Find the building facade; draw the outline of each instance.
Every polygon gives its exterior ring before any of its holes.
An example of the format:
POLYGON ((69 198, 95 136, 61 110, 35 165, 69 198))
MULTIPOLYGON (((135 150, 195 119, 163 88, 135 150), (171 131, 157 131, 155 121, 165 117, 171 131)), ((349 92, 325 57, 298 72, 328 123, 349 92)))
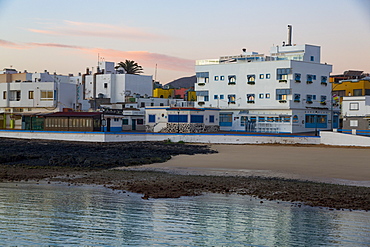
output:
POLYGON ((348 97, 343 97, 342 104, 343 129, 370 130, 370 96, 354 96, 350 97, 346 96, 348 97))
POLYGON ((22 128, 22 117, 26 116, 31 117, 35 116, 41 113, 49 113, 62 111, 65 108, 69 108, 76 109, 78 106, 77 101, 78 89, 78 85, 73 82, 71 83, 68 76, 54 74, 50 74, 46 71, 42 73, 19 72, 13 69, 6 69, 0 73, 0 90, 1 94, 0 99, 0 128, 9 128, 18 129, 22 128))
POLYGON ((320 47, 311 45, 288 45, 272 47, 268 56, 254 52, 246 52, 243 48, 243 54, 235 56, 225 56, 218 59, 196 61, 196 71, 197 81, 195 88, 197 95, 197 107, 215 107, 220 109, 220 129, 227 131, 245 131, 291 133, 309 132, 321 129, 331 129, 334 118, 332 114, 331 87, 328 80, 333 66, 321 63, 320 58, 320 47))
POLYGON ((219 131, 219 110, 214 108, 206 108, 176 107, 148 107, 145 112, 146 116, 145 120, 146 130, 148 132, 155 132, 178 133, 190 133, 211 132, 215 132, 219 131))

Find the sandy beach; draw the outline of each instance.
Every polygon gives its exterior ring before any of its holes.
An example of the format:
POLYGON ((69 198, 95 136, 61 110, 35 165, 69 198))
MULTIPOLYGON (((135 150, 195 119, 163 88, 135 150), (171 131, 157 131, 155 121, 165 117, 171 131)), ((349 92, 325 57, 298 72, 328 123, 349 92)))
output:
MULTIPOLYGON (((175 156, 165 163, 158 163, 142 166, 141 168, 170 171, 182 174, 223 175, 234 175, 278 177, 344 184, 361 185, 370 187, 370 148, 338 147, 316 146, 269 145, 219 145, 213 144, 210 148, 218 151, 218 153, 211 154, 183 155, 175 156)), ((139 169, 137 168, 128 168, 131 169, 139 169)))

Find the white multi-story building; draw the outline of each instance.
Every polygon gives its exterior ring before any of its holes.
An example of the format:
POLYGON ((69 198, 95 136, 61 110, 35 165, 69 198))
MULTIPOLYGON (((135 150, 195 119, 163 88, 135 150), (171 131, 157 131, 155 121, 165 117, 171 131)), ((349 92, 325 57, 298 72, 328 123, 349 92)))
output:
POLYGON ((39 114, 49 113, 61 111, 65 108, 78 108, 76 100, 78 87, 75 83, 71 83, 68 76, 54 74, 50 74, 46 71, 42 73, 28 73, 27 71, 19 72, 14 69, 4 69, 4 71, 0 72, 0 90, 1 94, 0 101, 0 128, 15 128, 20 129, 22 126, 22 116, 35 116, 39 114))
POLYGON ((220 108, 220 129, 227 131, 247 131, 289 133, 307 132, 332 128, 331 87, 328 83, 329 74, 332 70, 332 66, 320 62, 320 47, 312 45, 292 45, 289 41, 287 45, 272 47, 269 56, 253 52, 248 52, 244 49, 242 55, 220 57, 219 59, 203 60, 196 61, 196 69, 197 83, 195 87, 198 107, 215 107, 220 108))
POLYGON ((108 99, 109 103, 125 102, 127 96, 152 96, 153 88, 152 76, 128 74, 115 70, 114 62, 107 62, 99 62, 99 68, 98 72, 93 74, 89 73, 85 75, 80 78, 74 78, 83 81, 84 87, 84 99, 92 99, 97 98, 104 99, 108 99))

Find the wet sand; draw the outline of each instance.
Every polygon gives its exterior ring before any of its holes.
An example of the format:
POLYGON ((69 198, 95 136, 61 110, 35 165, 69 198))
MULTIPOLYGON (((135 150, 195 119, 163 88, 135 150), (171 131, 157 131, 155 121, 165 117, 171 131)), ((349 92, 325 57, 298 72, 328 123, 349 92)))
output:
POLYGON ((289 178, 352 185, 370 186, 370 148, 337 147, 319 146, 268 145, 214 145, 210 148, 218 151, 218 153, 210 154, 198 154, 193 156, 183 155, 175 156, 165 163, 157 163, 129 169, 150 169, 160 171, 169 171, 180 174, 221 175, 256 176, 289 178))

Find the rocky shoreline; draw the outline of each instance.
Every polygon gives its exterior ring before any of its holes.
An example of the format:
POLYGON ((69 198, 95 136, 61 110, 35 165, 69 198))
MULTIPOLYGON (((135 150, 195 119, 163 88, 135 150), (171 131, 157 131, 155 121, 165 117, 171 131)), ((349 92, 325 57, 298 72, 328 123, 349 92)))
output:
POLYGON ((83 143, 39 140, 23 140, 0 138, 0 181, 11 181, 46 180, 50 182, 59 181, 71 184, 95 184, 102 185, 116 190, 129 191, 143 194, 143 199, 154 198, 176 198, 182 196, 196 196, 206 192, 219 193, 233 193, 252 196, 263 199, 281 201, 288 201, 299 207, 303 203, 310 206, 325 207, 331 209, 370 210, 370 187, 362 187, 338 185, 278 178, 251 177, 239 176, 217 176, 183 175, 152 171, 134 171, 113 169, 119 167, 164 162, 174 155, 185 154, 191 155, 200 153, 205 154, 215 152, 205 145, 192 145, 179 143, 159 142, 110 143, 106 144, 96 143, 83 143))

